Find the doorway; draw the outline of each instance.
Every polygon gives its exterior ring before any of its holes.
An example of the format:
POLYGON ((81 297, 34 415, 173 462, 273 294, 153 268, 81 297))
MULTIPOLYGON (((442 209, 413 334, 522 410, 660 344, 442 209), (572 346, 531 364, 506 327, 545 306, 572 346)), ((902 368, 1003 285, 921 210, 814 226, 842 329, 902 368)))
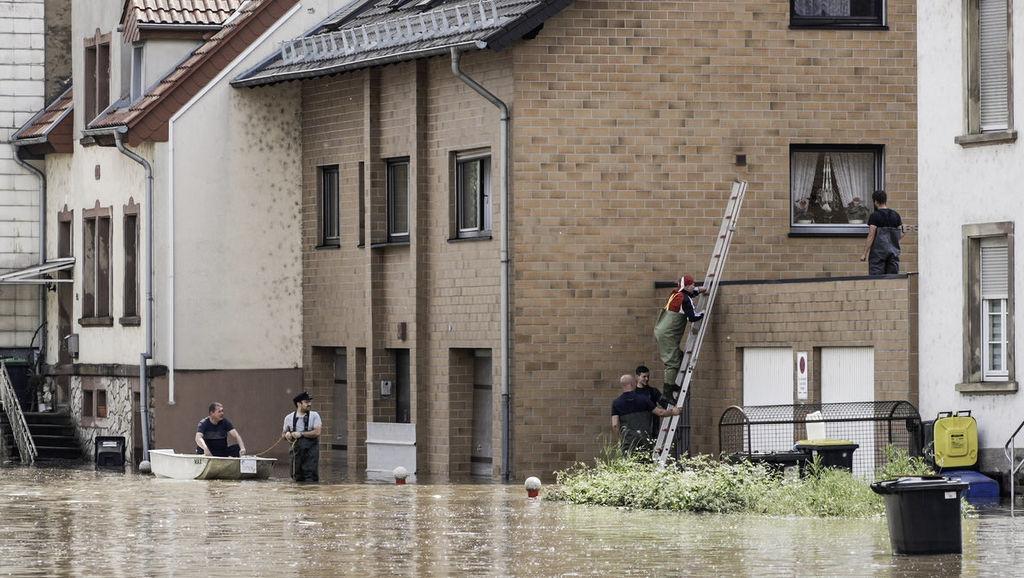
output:
POLYGON ((493 367, 491 349, 476 349, 473 354, 473 389, 472 432, 470 458, 472 475, 490 477, 493 473, 493 453, 492 449, 493 431, 493 367))

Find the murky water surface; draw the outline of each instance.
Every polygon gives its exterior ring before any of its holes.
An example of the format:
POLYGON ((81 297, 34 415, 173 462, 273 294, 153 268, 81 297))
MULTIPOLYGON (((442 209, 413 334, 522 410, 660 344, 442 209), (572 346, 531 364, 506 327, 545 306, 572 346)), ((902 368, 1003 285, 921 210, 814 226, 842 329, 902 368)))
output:
POLYGON ((282 479, 260 482, 176 481, 131 474, 37 468, 0 468, 0 574, 107 576, 220 574, 225 576, 428 575, 750 575, 891 575, 896 576, 1019 575, 1024 556, 1024 520, 998 511, 964 522, 964 556, 892 557, 885 519, 835 520, 699 515, 631 511, 528 500, 521 486, 345 484, 297 485, 282 479))

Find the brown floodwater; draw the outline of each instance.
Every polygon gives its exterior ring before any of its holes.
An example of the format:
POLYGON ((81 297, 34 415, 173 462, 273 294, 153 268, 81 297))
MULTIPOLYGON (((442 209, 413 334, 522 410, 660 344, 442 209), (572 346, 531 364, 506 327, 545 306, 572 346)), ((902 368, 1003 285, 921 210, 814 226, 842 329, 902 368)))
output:
POLYGON ((885 518, 846 520, 681 514, 571 505, 527 498, 521 485, 347 483, 299 485, 278 478, 265 481, 176 481, 141 475, 66 469, 0 467, 0 575, 42 576, 224 575, 229 576, 427 575, 568 576, 657 575, 881 575, 885 576, 1016 575, 1024 562, 1024 521, 998 510, 964 522, 964 555, 909 557, 891 555, 885 518))

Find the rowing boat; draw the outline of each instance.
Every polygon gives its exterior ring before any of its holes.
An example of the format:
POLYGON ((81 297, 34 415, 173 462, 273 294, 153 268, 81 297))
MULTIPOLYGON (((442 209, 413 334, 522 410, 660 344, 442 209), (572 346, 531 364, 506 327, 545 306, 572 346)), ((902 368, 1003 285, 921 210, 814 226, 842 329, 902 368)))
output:
POLYGON ((203 479, 201 480, 218 479, 239 480, 237 479, 265 479, 269 477, 276 459, 251 456, 244 456, 239 458, 210 456, 195 454, 179 454, 171 449, 150 450, 150 460, 152 471, 156 476, 182 480, 203 479))

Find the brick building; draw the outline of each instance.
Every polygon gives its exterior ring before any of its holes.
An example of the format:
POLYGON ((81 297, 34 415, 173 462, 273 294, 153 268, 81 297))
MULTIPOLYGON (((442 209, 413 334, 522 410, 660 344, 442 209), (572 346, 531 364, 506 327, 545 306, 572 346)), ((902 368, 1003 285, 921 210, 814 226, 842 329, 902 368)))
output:
MULTIPOLYGON (((480 2, 372 0, 355 3, 233 82, 239 87, 302 81, 303 378, 326 416, 325 446, 347 449, 350 468, 366 467, 366 422, 411 422, 421 473, 541 475, 595 455, 609 441, 608 416, 619 375, 644 362, 661 375, 651 331, 670 282, 684 272, 703 273, 733 178, 747 180, 749 188, 708 343, 693 388, 694 450, 717 451, 717 417, 730 404, 801 402, 792 383, 794 353, 808 351, 813 369, 807 400, 907 399, 917 404, 914 274, 869 279, 860 260, 867 228, 862 207, 882 187, 908 224, 916 221, 915 3, 911 0, 761 2, 512 1, 480 2), (511 108, 509 212, 501 203, 502 137, 498 109, 452 72, 456 52, 463 72, 511 108), (503 441, 502 234, 509 242, 509 442, 503 441)), ((914 235, 904 238, 902 271, 917 271, 914 235)))

